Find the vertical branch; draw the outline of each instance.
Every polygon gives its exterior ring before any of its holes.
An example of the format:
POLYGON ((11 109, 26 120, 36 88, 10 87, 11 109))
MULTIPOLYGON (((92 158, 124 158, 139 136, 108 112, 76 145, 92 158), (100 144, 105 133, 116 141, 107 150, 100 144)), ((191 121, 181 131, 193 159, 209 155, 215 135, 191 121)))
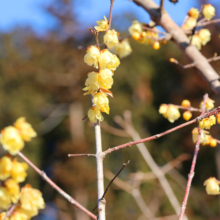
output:
MULTIPOLYGON (((179 218, 179 220, 182 220, 185 212, 188 198, 190 189, 191 187, 192 180, 194 176, 195 172, 194 172, 199 148, 201 136, 201 129, 199 129, 199 133, 195 148, 194 154, 191 167, 190 172, 188 176, 188 179, 185 194, 183 202, 180 213, 179 218)), ((205 94, 203 99, 202 114, 200 115, 203 115, 205 111, 205 106, 206 100, 208 96, 209 95, 205 94)))
POLYGON ((112 14, 113 4, 115 0, 110 0, 111 2, 110 9, 109 22, 109 28, 108 29, 112 28, 111 27, 112 18, 112 14))
POLYGON ((100 122, 98 119, 97 122, 94 126, 95 131, 96 149, 96 155, 97 173, 97 182, 98 200, 98 219, 101 220, 105 220, 105 206, 106 202, 104 198, 102 199, 101 200, 103 193, 104 195, 104 182, 103 165, 103 161, 104 157, 102 156, 102 152, 101 133, 100 122))

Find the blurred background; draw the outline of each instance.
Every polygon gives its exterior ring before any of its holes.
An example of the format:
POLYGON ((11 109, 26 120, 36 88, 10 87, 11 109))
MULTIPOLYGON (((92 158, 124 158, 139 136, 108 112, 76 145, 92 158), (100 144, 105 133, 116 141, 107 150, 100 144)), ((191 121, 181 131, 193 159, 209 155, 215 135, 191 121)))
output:
MULTIPOLYGON (((90 96, 84 96, 82 91, 87 74, 94 69, 86 65, 83 60, 86 50, 77 47, 96 44, 94 37, 88 28, 96 25, 96 21, 109 16, 110 0, 51 0, 23 1, 9 0, 0 3, 0 115, 0 128, 10 125, 20 116, 25 116, 38 133, 38 137, 26 145, 23 153, 44 171, 61 187, 79 202, 91 211, 96 205, 97 199, 96 176, 96 160, 91 157, 68 158, 67 154, 80 153, 95 153, 94 131, 93 126, 87 121, 80 120, 86 115, 91 105, 90 96)), ((119 132, 113 129, 123 129, 114 120, 122 116, 126 110, 131 112, 134 128, 142 138, 159 133, 185 122, 182 118, 171 124, 157 112, 161 103, 171 103, 179 105, 183 99, 189 99, 194 107, 198 107, 204 93, 208 93, 210 97, 215 100, 216 106, 220 105, 219 97, 213 93, 194 68, 185 70, 169 62, 169 58, 173 57, 183 64, 190 62, 173 42, 169 42, 157 51, 153 50, 152 46, 144 46, 130 39, 133 51, 131 55, 121 60, 121 64, 114 74, 114 84, 112 90, 115 98, 110 98, 110 115, 104 115, 105 120, 103 124, 102 134, 103 150, 107 149, 132 140, 124 131, 119 132)), ((124 162, 131 161, 119 176, 123 184, 119 185, 113 184, 106 195, 107 205, 107 219, 127 220, 146 219, 132 195, 125 191, 126 184, 138 188, 144 202, 149 208, 155 217, 169 216, 161 219, 176 219, 175 212, 157 178, 147 178, 142 181, 135 181, 134 173, 144 174, 148 175, 151 170, 135 146, 112 153, 105 158, 104 167, 106 174, 105 184, 107 187, 111 173, 116 174, 124 162)), ((162 167, 176 158, 182 158, 180 163, 171 163, 171 169, 166 173, 166 177, 180 204, 182 203, 194 148, 191 135, 194 124, 154 141, 146 143, 147 148, 158 166, 162 167)), ((212 175, 220 179, 220 146, 213 148, 203 145, 200 150, 186 212, 190 220, 205 219, 215 220, 220 219, 220 199, 216 196, 208 196, 203 185, 204 181, 212 175)), ((71 205, 38 176, 30 167, 26 182, 41 190, 47 205, 35 219, 40 220, 86 220, 90 218, 71 205)), ((113 20, 112 27, 120 32, 120 36, 126 35, 133 20, 147 23, 151 20, 146 12, 130 1, 122 0, 115 0, 113 11, 113 20)), ((165 8, 176 22, 181 25, 190 7, 199 7, 208 1, 203 0, 199 1, 180 0, 175 4, 165 0, 165 8)), ((200 51, 208 58, 220 52, 219 36, 220 24, 213 24, 206 27, 212 32, 212 40, 200 51)), ((219 126, 215 125, 210 131, 213 137, 220 139, 219 126)), ((216 9, 216 18, 220 17, 219 0, 209 0, 216 9)), ((216 71, 220 71, 220 61, 211 63, 216 71)))

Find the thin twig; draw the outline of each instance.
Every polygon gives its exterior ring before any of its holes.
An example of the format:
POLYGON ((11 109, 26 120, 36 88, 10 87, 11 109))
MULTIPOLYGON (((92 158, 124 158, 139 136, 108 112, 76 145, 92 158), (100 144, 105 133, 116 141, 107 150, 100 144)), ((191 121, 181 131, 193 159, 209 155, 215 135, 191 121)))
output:
POLYGON ((112 20, 112 14, 113 4, 115 0, 110 0, 111 4, 110 5, 110 9, 109 22, 109 28, 108 28, 110 31, 112 20))
POLYGON ((78 202, 65 192, 58 186, 48 177, 44 171, 42 171, 35 165, 24 155, 20 152, 18 152, 18 156, 19 156, 41 176, 44 180, 48 183, 58 192, 72 204, 78 208, 89 216, 93 219, 97 219, 95 215, 88 210, 80 204, 78 202))
POLYGON ((210 24, 216 23, 220 22, 220 19, 216 19, 214 20, 203 22, 198 22, 197 27, 206 26, 210 24))
POLYGON ((94 154, 68 154, 68 157, 74 157, 87 156, 91 156, 96 157, 96 155, 94 154))
POLYGON ((5 216, 3 220, 5 220, 10 216, 11 216, 17 205, 18 204, 15 204, 11 205, 11 206, 7 211, 5 216))
POLYGON ((103 156, 105 157, 108 154, 113 152, 127 147, 132 147, 130 146, 145 142, 153 140, 155 140, 172 132, 177 130, 194 123, 200 121, 205 118, 209 117, 209 116, 217 114, 219 111, 220 113, 220 107, 218 107, 210 111, 205 113, 206 114, 201 115, 190 121, 184 123, 159 134, 154 135, 143 139, 141 139, 137 141, 129 142, 109 149, 103 152, 103 156))
POLYGON ((159 30, 151 28, 152 27, 147 27, 146 25, 142 25, 142 28, 151 32, 158 33, 158 34, 167 35, 167 33, 159 31, 159 30))
MULTIPOLYGON (((116 178, 122 171, 130 162, 129 160, 127 163, 123 163, 123 166, 122 167, 114 177, 113 179, 112 177, 112 179, 109 183, 104 192, 101 198, 100 199, 100 200, 104 199, 105 196, 109 188, 113 182, 116 178)), ((92 210, 94 211, 97 207, 97 206, 92 210)))
MULTIPOLYGON (((188 111, 196 111, 196 112, 201 112, 201 109, 195 108, 194 107, 189 107, 187 108, 187 107, 184 107, 179 105, 174 105, 175 106, 180 109, 188 110, 188 111)), ((173 105, 173 104, 172 104, 173 105)))
MULTIPOLYGON (((188 198, 190 189, 191 187, 192 180, 194 176, 195 172, 195 167, 198 153, 200 144, 201 134, 201 130, 199 127, 199 133, 195 148, 194 154, 191 167, 190 172, 188 176, 188 179, 185 194, 183 202, 180 213, 179 218, 179 220, 182 220, 185 212, 188 198)), ((209 95, 205 94, 203 99, 202 114, 200 115, 203 115, 205 111, 205 104, 208 97, 208 96, 209 95)))
POLYGON ((164 0, 161 0, 160 3, 160 12, 163 13, 164 9, 164 0))

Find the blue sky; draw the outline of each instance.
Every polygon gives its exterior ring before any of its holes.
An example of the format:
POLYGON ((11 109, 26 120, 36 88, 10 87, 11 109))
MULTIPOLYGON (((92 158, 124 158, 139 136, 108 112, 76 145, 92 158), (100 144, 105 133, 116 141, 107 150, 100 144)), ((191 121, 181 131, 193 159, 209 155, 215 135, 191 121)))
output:
MULTIPOLYGON (((45 33, 48 29, 52 29, 56 23, 56 20, 54 19, 43 10, 42 6, 47 7, 54 0, 2 0, 0 4, 0 31, 8 31, 12 30, 15 26, 29 26, 33 28, 37 33, 45 33)), ((101 19, 104 15, 108 16, 109 10, 110 0, 75 0, 74 7, 73 9, 77 17, 79 24, 82 29, 87 27, 94 26, 96 21, 101 19)), ((113 20, 113 24, 120 25, 122 22, 126 29, 129 24, 130 23, 126 23, 126 17, 123 16, 125 12, 129 17, 131 15, 137 19, 141 22, 148 22, 150 19, 148 15, 139 7, 130 1, 126 0, 115 0, 113 11, 113 15, 115 19, 113 20)), ((175 5, 171 3, 167 0, 165 0, 165 8, 170 14, 173 19, 179 24, 182 22, 188 10, 192 7, 196 7, 196 1, 188 0, 181 0, 175 5)), ((218 0, 210 0, 209 2, 212 4, 217 4, 218 0)), ((159 0, 155 0, 156 3, 159 3, 159 0)))

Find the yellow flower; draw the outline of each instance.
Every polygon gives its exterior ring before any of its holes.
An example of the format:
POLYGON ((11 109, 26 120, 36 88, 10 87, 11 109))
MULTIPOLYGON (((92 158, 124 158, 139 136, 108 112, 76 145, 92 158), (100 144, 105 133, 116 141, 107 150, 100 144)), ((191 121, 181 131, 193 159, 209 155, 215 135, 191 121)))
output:
POLYGON ((112 75, 113 77, 113 72, 111 70, 107 69, 101 69, 99 73, 99 81, 100 87, 101 87, 105 89, 110 89, 112 87, 113 81, 112 75))
POLYGON ((11 204, 11 197, 9 192, 7 188, 3 187, 0 187, 0 208, 4 209, 8 209, 11 204))
POLYGON ((220 124, 220 113, 217 113, 216 116, 217 123, 220 124))
POLYGON ((96 106, 98 108, 103 112, 107 113, 108 115, 109 113, 109 101, 106 94, 102 92, 98 92, 98 94, 97 92, 93 98, 93 102, 96 106))
POLYGON ((86 95, 91 94, 93 95, 100 87, 99 78, 99 74, 96 72, 90 72, 88 75, 88 79, 87 77, 85 84, 86 86, 83 90, 87 92, 83 94, 86 95))
POLYGON ((30 214, 32 213, 23 209, 19 206, 17 206, 14 211, 10 218, 10 220, 27 220, 31 219, 32 215, 30 214))
MULTIPOLYGON (((209 98, 207 98, 206 101, 205 106, 206 110, 210 110, 214 108, 214 103, 215 101, 209 98)), ((203 103, 202 101, 200 104, 200 108, 202 109, 203 103)))
POLYGON ((181 106, 188 108, 192 105, 191 104, 189 100, 183 100, 181 104, 181 106))
POLYGON ((132 38, 137 41, 138 40, 140 39, 141 35, 139 32, 135 32, 132 34, 132 38))
POLYGON ((37 136, 36 132, 34 130, 31 125, 32 124, 30 124, 26 121, 25 117, 21 117, 19 118, 18 118, 14 124, 14 127, 18 129, 23 140, 27 142, 31 140, 32 138, 37 136))
POLYGON ((153 46, 153 49, 156 50, 160 49, 160 43, 157 41, 155 41, 152 46, 153 46))
POLYGON ((188 17, 182 26, 183 31, 184 30, 191 29, 195 27, 197 22, 197 19, 196 19, 192 17, 188 17))
POLYGON ((207 194, 212 195, 218 195, 220 194, 219 183, 216 179, 215 177, 211 177, 204 182, 204 186, 206 186, 206 190, 207 194))
POLYGON ((209 30, 207 29, 201 29, 198 33, 199 38, 200 36, 201 42, 203 46, 207 44, 207 42, 209 42, 211 38, 211 34, 209 30))
POLYGON ((199 127, 202 129, 210 129, 212 125, 216 124, 216 120, 215 116, 211 115, 213 116, 208 117, 210 118, 205 118, 200 121, 199 123, 199 127))
POLYGON ((192 113, 189 111, 185 111, 183 114, 183 116, 184 120, 189 121, 192 117, 192 113))
MULTIPOLYGON (((6 212, 2 212, 0 215, 0 220, 5 220, 5 218, 6 212)), ((9 218, 6 218, 6 220, 9 220, 9 218)))
POLYGON ((196 20, 199 16, 199 10, 195 8, 191 8, 188 12, 188 14, 189 16, 195 18, 196 20))
POLYGON ((178 108, 177 107, 173 105, 169 105, 166 113, 167 117, 168 120, 172 123, 180 117, 180 113, 178 108))
POLYGON ((131 47, 127 38, 126 38, 120 42, 116 45, 114 49, 115 49, 116 53, 118 54, 120 58, 123 58, 129 55, 132 51, 131 47))
POLYGON ((24 162, 20 162, 22 163, 18 162, 15 158, 12 162, 11 175, 14 180, 18 182, 19 182, 19 183, 24 181, 27 175, 26 170, 28 169, 28 165, 24 162))
POLYGON ((198 34, 196 34, 192 36, 192 38, 191 43, 195 46, 196 46, 199 51, 201 49, 201 45, 202 43, 201 39, 198 34))
POLYGON ((101 51, 99 58, 99 64, 101 69, 103 69, 107 68, 113 70, 114 70, 119 66, 120 62, 117 56, 113 54, 106 49, 105 49, 101 51))
POLYGON ((128 29, 130 34, 132 35, 137 32, 138 33, 140 33, 141 35, 142 29, 142 25, 137 21, 133 21, 133 24, 128 28, 130 29, 128 29))
POLYGON ((216 147, 217 145, 217 140, 213 138, 211 138, 209 145, 212 147, 216 147))
POLYGON ((101 113, 100 108, 96 107, 98 106, 93 106, 89 109, 88 114, 88 118, 89 118, 91 122, 95 123, 98 121, 96 120, 103 121, 104 119, 104 118, 101 113))
POLYGON ((108 30, 109 26, 107 18, 104 16, 104 20, 101 19, 101 21, 97 21, 98 26, 93 27, 95 28, 97 32, 100 32, 108 30))
POLYGON ((167 118, 166 111, 167 113, 168 105, 166 104, 161 104, 159 109, 159 113, 164 115, 165 118, 167 118))
MULTIPOLYGON (((210 140, 210 136, 209 134, 208 136, 209 132, 202 130, 201 129, 200 143, 204 145, 205 145, 209 144, 210 140)), ((196 143, 197 140, 199 135, 199 128, 194 128, 192 131, 192 138, 194 143, 196 143)))
POLYGON ((38 214, 38 210, 41 209, 42 209, 46 206, 45 205, 44 201, 42 197, 42 193, 38 190, 37 189, 33 189, 30 185, 27 185, 21 189, 20 198, 21 208, 25 210, 26 211, 30 212, 30 214, 32 217, 38 214))
POLYGON ((215 8, 210 4, 205 4, 204 6, 203 4, 202 11, 202 12, 204 16, 207 20, 211 20, 215 15, 215 8))
POLYGON ((11 198, 11 200, 13 203, 17 203, 19 199, 20 193, 20 187, 18 183, 14 180, 12 179, 8 179, 4 184, 6 188, 7 188, 11 198))
POLYGON ((117 32, 114 30, 108 30, 104 36, 103 40, 105 44, 106 44, 108 48, 110 48, 118 44, 118 34, 119 36, 118 32, 117 32))
POLYGON ((4 129, 1 133, 2 134, 0 138, 0 142, 2 143, 4 149, 9 151, 10 154, 14 155, 24 147, 24 142, 21 137, 18 130, 14 127, 13 126, 9 126, 5 128, 4 129))
POLYGON ((100 51, 98 47, 94 46, 89 46, 91 47, 88 47, 86 52, 87 52, 85 56, 84 57, 84 61, 87 65, 92 66, 93 64, 95 68, 98 68, 98 61, 100 53, 100 51))
POLYGON ((10 178, 11 173, 12 163, 11 158, 10 158, 6 156, 5 156, 1 158, 0 161, 0 180, 6 180, 9 176, 10 178))

